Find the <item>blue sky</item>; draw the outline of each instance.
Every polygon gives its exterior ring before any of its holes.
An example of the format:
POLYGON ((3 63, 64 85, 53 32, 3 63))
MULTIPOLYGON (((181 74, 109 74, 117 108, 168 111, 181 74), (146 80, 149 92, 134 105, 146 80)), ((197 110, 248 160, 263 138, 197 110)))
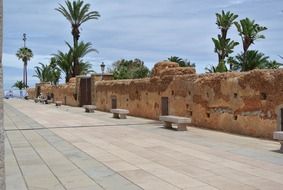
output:
MULTIPOLYGON (((217 35, 219 31, 215 23, 215 13, 222 10, 231 11, 239 15, 239 19, 249 17, 269 29, 263 33, 267 39, 258 41, 250 48, 259 50, 274 59, 280 61, 279 55, 283 55, 283 0, 200 0, 196 1, 180 0, 153 0, 149 1, 139 0, 86 0, 85 2, 90 3, 92 9, 100 12, 101 18, 84 24, 81 28, 81 40, 89 42, 98 50, 99 54, 90 54, 87 59, 93 64, 93 69, 97 72, 101 71, 99 66, 103 60, 108 67, 115 61, 122 58, 129 59, 140 58, 151 69, 155 63, 174 55, 185 58, 197 64, 197 73, 203 73, 205 67, 217 63, 217 55, 213 52, 214 48, 211 38, 217 35)), ((67 50, 65 41, 71 42, 70 25, 64 17, 54 10, 64 0, 4 0, 4 54, 3 59, 4 67, 12 67, 4 71, 4 79, 5 87, 22 78, 21 73, 22 64, 15 56, 16 51, 23 45, 22 34, 26 32, 28 37, 27 46, 33 50, 35 56, 29 63, 29 83, 33 83, 38 80, 32 77, 32 70, 39 62, 48 63, 51 54, 61 50, 67 50)), ((228 35, 235 41, 241 41, 234 27, 228 35)), ((236 54, 241 51, 241 45, 234 50, 236 54)))

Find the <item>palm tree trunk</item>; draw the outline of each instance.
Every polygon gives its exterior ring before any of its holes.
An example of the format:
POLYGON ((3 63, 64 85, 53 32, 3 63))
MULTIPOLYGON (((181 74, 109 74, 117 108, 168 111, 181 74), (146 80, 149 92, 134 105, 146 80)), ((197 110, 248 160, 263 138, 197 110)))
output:
POLYGON ((242 71, 246 71, 247 60, 247 56, 248 46, 245 42, 244 40, 243 42, 243 52, 244 50, 243 55, 243 62, 242 71))
POLYGON ((27 83, 27 63, 28 62, 24 61, 23 72, 23 84, 26 85, 27 83))
POLYGON ((23 84, 25 84, 25 66, 23 66, 23 84))
MULTIPOLYGON (((0 189, 5 189, 5 177, 4 152, 4 135, 3 116, 3 102, 1 99, 0 104, 0 177, 1 175, 0 182, 0 189)), ((0 92, 0 97, 3 97, 3 72, 2 61, 2 57, 3 33, 3 0, 0 0, 0 81, 1 85, 0 92)))
MULTIPOLYGON (((25 86, 28 86, 27 85, 27 61, 25 64, 25 86)), ((26 88, 27 87, 25 87, 25 88, 26 88)))
MULTIPOLYGON (((75 50, 78 45, 79 35, 80 35, 79 33, 79 29, 77 28, 73 28, 73 33, 72 31, 73 37, 73 51, 75 51, 75 50)), ((80 59, 73 54, 73 61, 74 65, 73 66, 73 70, 72 77, 76 77, 74 76, 79 75, 78 69, 79 60, 77 59, 80 59)))

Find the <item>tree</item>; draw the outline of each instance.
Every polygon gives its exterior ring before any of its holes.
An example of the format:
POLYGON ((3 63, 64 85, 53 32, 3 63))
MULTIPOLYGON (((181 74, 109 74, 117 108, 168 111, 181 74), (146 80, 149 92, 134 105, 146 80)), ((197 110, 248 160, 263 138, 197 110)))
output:
POLYGON ((55 58, 51 58, 50 63, 48 65, 42 64, 44 63, 39 63, 40 66, 35 66, 35 75, 32 76, 39 78, 40 82, 50 82, 52 84, 57 85, 59 81, 61 74, 61 72, 59 68, 57 67, 55 58))
POLYGON ((29 87, 22 81, 16 81, 16 82, 12 87, 18 88, 20 91, 20 96, 22 97, 23 96, 22 89, 27 88, 29 87))
POLYGON ((256 24, 254 20, 250 20, 249 18, 245 18, 245 19, 240 20, 240 23, 236 22, 235 23, 236 26, 240 36, 241 36, 243 47, 243 70, 246 70, 246 67, 245 69, 248 59, 247 54, 248 50, 251 45, 252 43, 253 45, 255 41, 259 39, 265 39, 265 36, 260 34, 262 31, 267 30, 267 28, 259 25, 260 24, 256 24))
POLYGON ((243 53, 236 55, 235 58, 231 59, 230 60, 233 66, 233 70, 238 71, 247 71, 255 69, 262 69, 269 68, 271 65, 268 59, 269 59, 269 57, 264 55, 264 54, 254 50, 250 50, 246 52, 246 55, 243 53))
POLYGON ((195 63, 191 63, 191 62, 185 59, 183 59, 179 57, 175 56, 171 56, 171 57, 167 59, 172 62, 178 63, 180 67, 195 67, 195 63))
POLYGON ((226 72, 227 68, 225 64, 226 62, 225 58, 229 57, 229 54, 233 53, 233 49, 240 43, 234 41, 227 37, 228 30, 229 30, 235 21, 238 17, 238 15, 234 15, 236 14, 229 12, 231 11, 226 12, 222 10, 221 15, 220 13, 216 13, 216 24, 221 31, 221 34, 218 35, 217 38, 212 38, 215 48, 214 50, 216 54, 217 52, 218 58, 218 64, 215 70, 215 71, 220 72, 226 72))
POLYGON ((223 72, 227 72, 228 70, 225 64, 224 63, 224 62, 221 63, 216 66, 216 67, 212 65, 209 67, 205 67, 206 73, 212 73, 223 72))
POLYGON ((86 62, 80 61, 79 66, 79 74, 82 75, 86 75, 90 73, 94 73, 94 70, 92 70, 92 65, 88 62, 86 62))
POLYGON ((75 56, 78 60, 78 75, 84 75, 93 72, 92 67, 92 66, 89 62, 85 62, 83 59, 86 55, 92 52, 96 52, 98 51, 93 48, 91 43, 86 43, 82 42, 75 46, 75 50, 69 43, 66 43, 69 48, 69 49, 68 53, 63 53, 62 51, 58 51, 57 54, 53 54, 54 58, 55 58, 55 62, 58 66, 65 74, 65 82, 68 82, 71 76, 74 76, 75 69, 73 68, 75 67, 73 63, 75 62, 73 60, 75 56))
POLYGON ((41 82, 47 82, 47 78, 48 78, 46 74, 47 72, 47 66, 42 63, 39 63, 40 66, 36 66, 34 67, 35 71, 35 75, 33 75, 33 77, 37 77, 40 81, 41 82))
MULTIPOLYGON (((68 0, 66 0, 65 3, 66 8, 61 4, 58 5, 60 6, 54 10, 56 10, 62 14, 70 23, 72 28, 73 42, 73 48, 74 50, 77 45, 78 47, 78 43, 80 35, 80 26, 84 23, 89 20, 98 19, 100 16, 98 12, 96 11, 90 11, 90 4, 84 4, 84 2, 80 0, 77 0, 72 2, 68 0)), ((74 53, 73 56, 73 60, 74 70, 72 74, 73 77, 79 74, 79 58, 74 56, 76 55, 74 53)))
POLYGON ((236 15, 233 13, 232 13, 229 11, 225 13, 225 12, 223 9, 221 13, 222 14, 216 13, 216 24, 221 31, 221 35, 224 40, 225 38, 226 40, 228 31, 234 23, 235 21, 238 17, 238 15, 236 15))
POLYGON ((17 89, 21 90, 28 87, 28 86, 25 85, 23 81, 16 81, 16 83, 11 87, 19 88, 17 89))
POLYGON ((283 65, 283 64, 278 62, 274 60, 269 60, 267 64, 266 65, 266 69, 278 69, 279 67, 283 65))
MULTIPOLYGON (((84 70, 84 72, 88 70, 91 69, 91 64, 84 62, 83 59, 86 55, 92 52, 97 52, 97 50, 93 48, 92 49, 92 44, 89 42, 85 43, 82 41, 73 48, 69 43, 65 43, 68 45, 70 53, 72 54, 73 61, 72 62, 74 63, 74 59, 78 60, 78 69, 77 74, 81 75, 82 73, 82 69, 80 68, 90 68, 86 70, 84 70), (85 66, 89 65, 88 66, 88 67, 85 66), (84 65, 81 65, 82 64, 84 65)), ((72 75, 73 77, 76 69, 74 64, 72 66, 72 75)))
POLYGON ((228 55, 232 53, 233 53, 233 49, 238 45, 239 45, 239 43, 232 40, 228 38, 229 39, 225 39, 221 37, 223 36, 218 35, 218 39, 212 38, 215 48, 214 52, 218 54, 218 59, 219 63, 218 63, 219 65, 223 63, 225 64, 226 63, 225 59, 230 56, 228 55))
POLYGON ((71 77, 72 75, 72 61, 73 59, 71 51, 70 51, 67 53, 63 53, 62 51, 58 51, 57 54, 53 54, 55 61, 55 62, 60 69, 60 70, 64 72, 65 76, 65 82, 67 83, 71 77))
POLYGON ((61 71, 59 67, 58 67, 56 63, 56 60, 53 56, 50 60, 49 68, 50 68, 51 77, 50 79, 52 80, 50 80, 52 84, 57 85, 59 82, 60 77, 61 79, 61 71))
POLYGON ((22 60, 24 64, 23 71, 23 82, 27 87, 27 64, 29 60, 33 57, 33 53, 32 50, 26 47, 24 47, 20 48, 17 52, 16 55, 18 58, 18 59, 22 60))
POLYGON ((114 79, 128 79, 143 78, 148 77, 150 72, 148 68, 145 65, 144 67, 144 62, 139 59, 129 60, 122 59, 118 61, 117 61, 112 64, 112 69, 110 69, 110 72, 113 72, 113 75, 114 79))

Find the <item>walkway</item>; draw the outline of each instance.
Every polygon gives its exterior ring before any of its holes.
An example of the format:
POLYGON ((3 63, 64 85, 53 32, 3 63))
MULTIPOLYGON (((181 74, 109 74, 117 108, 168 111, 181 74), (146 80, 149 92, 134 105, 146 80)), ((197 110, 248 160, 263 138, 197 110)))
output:
POLYGON ((99 112, 85 114, 83 109, 64 106, 57 108, 53 105, 36 104, 32 101, 14 100, 6 100, 5 105, 6 157, 5 161, 6 167, 6 180, 7 190, 88 190, 134 190, 138 189, 167 190, 214 190, 218 189, 237 190, 255 189, 274 190, 283 189, 283 155, 275 151, 279 148, 279 143, 270 141, 233 135, 190 127, 187 132, 179 132, 163 129, 161 123, 150 120, 132 117, 125 120, 113 119, 109 113, 99 112))

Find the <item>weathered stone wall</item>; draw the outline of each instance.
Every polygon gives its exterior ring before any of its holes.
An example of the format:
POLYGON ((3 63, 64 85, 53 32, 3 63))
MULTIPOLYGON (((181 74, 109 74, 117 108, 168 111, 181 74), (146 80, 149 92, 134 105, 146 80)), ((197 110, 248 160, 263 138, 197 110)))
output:
MULTIPOLYGON (((283 130, 280 123, 281 119, 280 108, 283 107, 283 70, 257 70, 241 73, 237 72, 195 75, 195 69, 189 68, 179 68, 177 63, 167 62, 157 63, 153 70, 153 74, 152 78, 132 80, 123 80, 97 81, 97 77, 91 76, 91 96, 92 104, 96 105, 99 110, 108 111, 112 108, 112 98, 116 99, 118 108, 128 109, 131 115, 136 116, 154 119, 158 119, 162 112, 162 98, 168 98, 168 113, 172 115, 191 117, 194 126, 252 136, 256 137, 271 138, 274 130, 283 130)), ((39 87, 44 94, 53 93, 56 100, 60 100, 67 105, 75 106, 79 106, 80 90, 80 81, 83 76, 71 79, 69 84, 65 85, 54 86, 43 84, 39 87)), ((36 89, 28 89, 29 96, 34 96, 36 89)))
MULTIPOLYGON (((39 84, 41 93, 46 96, 48 93, 54 95, 54 101, 61 101, 64 103, 62 104, 73 106, 78 106, 79 104, 77 100, 77 89, 79 89, 77 86, 78 80, 75 78, 71 78, 69 82, 69 83, 61 85, 53 86, 55 85, 45 84, 39 84)), ((27 91, 29 95, 30 98, 34 99, 36 96, 36 88, 29 88, 27 91)))
POLYGON ((255 70, 250 72, 240 73, 207 74, 199 75, 193 74, 194 72, 177 67, 167 62, 167 66, 164 64, 157 65, 154 70, 152 78, 137 80, 101 81, 94 83, 92 100, 99 110, 110 111, 112 104, 111 100, 114 96, 117 100, 117 107, 128 109, 132 115, 149 118, 157 119, 161 113, 161 97, 168 97, 169 103, 169 114, 183 116, 192 117, 192 121, 195 126, 218 130, 257 137, 272 138, 273 131, 277 130, 277 112, 278 108, 283 102, 283 70, 255 70))
POLYGON ((130 110, 131 115, 149 118, 153 119, 157 119, 161 113, 161 97, 168 97, 169 103, 169 114, 172 114, 184 116, 190 116, 192 107, 193 105, 191 96, 186 92, 191 88, 193 80, 196 77, 194 68, 182 68, 178 67, 178 64, 170 62, 158 63, 153 70, 154 76, 151 78, 146 79, 128 80, 102 81, 95 82, 93 87, 94 91, 92 99, 92 103, 96 105, 99 110, 108 111, 112 108, 112 98, 117 98, 117 108, 124 108, 130 110), (177 71, 180 75, 176 76, 177 71), (170 102, 175 103, 171 106, 170 102), (173 68, 176 68, 175 73, 173 68))
POLYGON ((273 131, 277 130, 277 115, 276 111, 278 106, 283 103, 282 90, 283 92, 283 70, 256 70, 244 73, 229 73, 200 75, 194 83, 193 112, 193 122, 196 126, 231 132, 241 134, 258 137, 271 138, 273 131))
POLYGON ((35 99, 36 97, 36 89, 34 88, 28 88, 27 91, 28 97, 31 99, 35 99))

